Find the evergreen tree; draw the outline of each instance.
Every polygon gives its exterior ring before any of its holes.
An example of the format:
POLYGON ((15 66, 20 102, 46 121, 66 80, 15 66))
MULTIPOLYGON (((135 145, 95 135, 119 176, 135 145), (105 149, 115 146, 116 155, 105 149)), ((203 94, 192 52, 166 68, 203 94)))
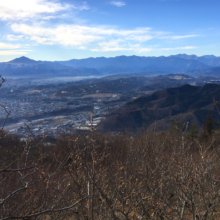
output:
POLYGON ((203 129, 205 129, 205 131, 209 136, 213 133, 214 129, 215 122, 212 120, 211 116, 211 112, 209 109, 206 121, 204 125, 203 124, 203 129))
POLYGON ((190 125, 190 126, 187 132, 188 135, 191 139, 193 142, 194 138, 196 138, 198 135, 198 129, 196 125, 194 124, 190 125))

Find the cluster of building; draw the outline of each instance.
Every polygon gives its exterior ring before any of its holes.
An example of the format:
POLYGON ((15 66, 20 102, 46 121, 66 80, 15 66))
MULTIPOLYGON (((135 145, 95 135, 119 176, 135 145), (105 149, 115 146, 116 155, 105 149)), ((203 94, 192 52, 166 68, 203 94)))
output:
POLYGON ((89 114, 85 112, 82 112, 77 115, 65 116, 49 117, 51 118, 40 119, 32 121, 24 121, 17 124, 18 126, 9 130, 10 133, 15 133, 19 135, 20 137, 35 136, 42 136, 48 135, 52 137, 55 137, 60 135, 65 132, 66 133, 74 133, 78 131, 88 131, 97 126, 101 121, 105 119, 105 117, 92 117, 92 114, 89 114))
MULTIPOLYGON (((89 130, 91 130, 91 127, 97 126, 101 121, 105 119, 105 115, 109 113, 112 109, 117 108, 124 104, 120 102, 111 102, 120 98, 116 95, 112 95, 112 97, 107 97, 99 98, 101 97, 87 98, 77 98, 67 97, 65 101, 58 97, 47 97, 46 102, 44 96, 37 96, 35 100, 31 99, 0 99, 0 103, 5 103, 6 109, 10 112, 9 119, 17 119, 15 123, 11 125, 6 126, 10 133, 16 133, 21 136, 34 135, 34 136, 38 135, 42 136, 46 134, 52 136, 57 136, 65 132, 69 133, 70 132, 89 130), (85 110, 82 109, 87 106, 92 106, 91 111, 85 110), (62 110, 71 110, 69 114, 62 114, 62 110), (31 118, 32 117, 34 118, 31 122, 23 119, 31 118), (54 112, 56 113, 57 110, 57 116, 54 112), (77 103, 75 105, 72 103, 77 103), (47 116, 51 114, 51 116, 47 116)), ((4 110, 2 107, 0 110, 0 119, 4 119, 6 115, 4 110)))
POLYGON ((0 119, 6 118, 5 117, 5 109, 9 112, 10 110, 10 118, 22 118, 40 115, 48 112, 57 111, 62 109, 65 108, 65 107, 62 102, 58 102, 46 103, 39 100, 39 99, 34 101, 32 100, 29 101, 28 99, 17 100, 11 99, 8 100, 0 99, 0 103, 4 103, 2 105, 6 108, 0 108, 0 119))
POLYGON ((91 127, 97 126, 103 119, 104 121, 106 115, 114 109, 121 106, 126 103, 120 100, 120 94, 89 94, 82 97, 75 95, 77 96, 63 97, 56 96, 57 87, 32 88, 30 84, 29 86, 22 89, 11 89, 7 92, 7 96, 0 97, 0 103, 6 108, 0 108, 0 121, 3 121, 6 117, 6 110, 11 113, 8 118, 10 122, 6 125, 5 129, 9 130, 12 133, 16 133, 21 136, 30 135, 42 135, 47 134, 53 136, 61 135, 64 132, 72 132, 86 130, 91 130, 91 127), (92 112, 93 117, 90 116, 92 112))

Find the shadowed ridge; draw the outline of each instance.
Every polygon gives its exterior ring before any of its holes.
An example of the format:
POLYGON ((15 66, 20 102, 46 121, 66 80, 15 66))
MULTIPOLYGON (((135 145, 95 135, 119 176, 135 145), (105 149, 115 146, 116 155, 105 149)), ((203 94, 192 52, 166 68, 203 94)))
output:
POLYGON ((169 96, 174 96, 180 94, 184 94, 193 93, 199 89, 201 87, 196 86, 192 86, 188 84, 187 84, 177 88, 168 88, 163 90, 159 90, 150 95, 140 96, 142 97, 138 98, 131 102, 127 103, 127 105, 139 104, 139 108, 140 107, 142 106, 140 104, 144 105, 144 103, 157 100, 162 99, 169 96))
POLYGON ((101 122, 99 126, 100 130, 107 131, 122 131, 126 130, 134 132, 144 128, 145 129, 149 127, 156 122, 158 127, 159 126, 165 130, 170 129, 172 121, 177 117, 179 118, 181 123, 185 123, 187 121, 190 123, 196 123, 197 126, 201 126, 205 122, 208 111, 210 108, 212 111, 212 115, 214 120, 219 121, 219 115, 213 102, 213 96, 216 101, 220 101, 220 85, 214 84, 208 84, 202 87, 187 85, 182 86, 177 88, 170 88, 162 90, 157 91, 150 95, 146 95, 136 99, 117 109, 107 116, 105 121, 101 122))

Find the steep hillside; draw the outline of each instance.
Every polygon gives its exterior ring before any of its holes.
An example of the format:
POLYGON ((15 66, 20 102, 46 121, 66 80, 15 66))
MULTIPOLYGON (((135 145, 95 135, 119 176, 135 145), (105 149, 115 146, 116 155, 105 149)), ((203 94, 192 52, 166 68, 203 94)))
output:
POLYGON ((157 91, 150 95, 143 96, 117 109, 109 115, 105 121, 100 124, 99 129, 103 131, 123 131, 125 130, 136 131, 143 128, 147 128, 155 123, 157 124, 157 128, 161 130, 165 130, 170 128, 171 121, 176 117, 183 123, 187 121, 194 123, 200 126, 203 124, 206 118, 208 110, 212 108, 212 115, 217 121, 220 117, 213 103, 213 97, 218 101, 220 101, 220 85, 212 84, 208 84, 202 87, 186 85, 178 88, 171 88, 157 91))

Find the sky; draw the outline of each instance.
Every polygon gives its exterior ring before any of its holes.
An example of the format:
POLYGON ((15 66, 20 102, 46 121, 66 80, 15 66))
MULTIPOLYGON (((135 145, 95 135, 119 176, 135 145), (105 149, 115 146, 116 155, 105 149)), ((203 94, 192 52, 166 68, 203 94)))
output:
POLYGON ((220 56, 220 15, 219 11, 220 5, 220 0, 89 0, 85 1, 73 0, 0 0, 0 62, 5 62, 23 56, 36 60, 60 61, 64 60, 88 58, 89 57, 113 57, 123 55, 129 56, 133 55, 140 56, 166 56, 183 53, 190 54, 194 54, 198 56, 207 55, 211 55, 220 56))

